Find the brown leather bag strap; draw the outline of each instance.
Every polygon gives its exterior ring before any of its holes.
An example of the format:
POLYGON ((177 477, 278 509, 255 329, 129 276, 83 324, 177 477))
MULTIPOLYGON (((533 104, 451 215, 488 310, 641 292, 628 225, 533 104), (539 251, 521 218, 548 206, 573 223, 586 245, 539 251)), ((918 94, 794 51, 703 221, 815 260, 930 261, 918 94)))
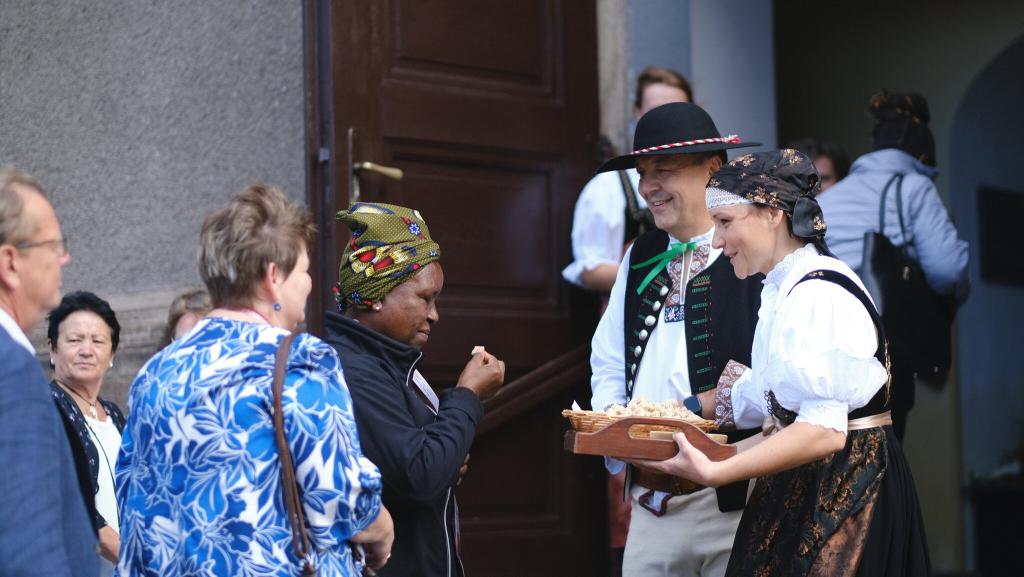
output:
POLYGON ((292 343, 299 333, 293 331, 280 342, 276 355, 272 389, 273 395, 273 420, 275 432, 275 441, 281 463, 281 483, 290 526, 292 534, 292 540, 296 555, 302 563, 302 576, 313 577, 317 575, 313 562, 302 510, 302 504, 294 466, 284 427, 284 418, 282 406, 282 394, 287 368, 287 363, 292 343))

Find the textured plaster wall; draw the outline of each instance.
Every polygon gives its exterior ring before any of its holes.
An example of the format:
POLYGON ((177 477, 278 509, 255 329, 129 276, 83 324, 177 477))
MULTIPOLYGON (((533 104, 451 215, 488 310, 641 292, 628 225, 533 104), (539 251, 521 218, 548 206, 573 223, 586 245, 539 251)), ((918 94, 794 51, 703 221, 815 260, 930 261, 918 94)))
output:
POLYGON ((199 282, 194 259, 202 217, 247 184, 259 179, 281 185, 293 198, 304 198, 304 101, 301 2, 273 1, 182 0, 173 2, 126 0, 1 0, 0 5, 0 163, 13 163, 38 177, 48 190, 71 245, 73 260, 65 270, 64 290, 89 289, 108 297, 178 289, 199 282))
MULTIPOLYGON (((128 386, 141 365, 157 350, 169 301, 180 288, 200 283, 195 262, 200 227, 204 216, 246 185, 260 179, 282 186, 292 198, 305 197, 303 36, 301 2, 273 0, 242 1, 62 0, 0 0, 0 164, 13 163, 36 176, 46 187, 71 245, 72 261, 64 272, 64 290, 89 289, 110 300, 122 323, 121 346, 113 369, 105 378, 103 394, 123 406, 128 386)), ((45 364, 45 330, 41 325, 32 337, 45 364)))

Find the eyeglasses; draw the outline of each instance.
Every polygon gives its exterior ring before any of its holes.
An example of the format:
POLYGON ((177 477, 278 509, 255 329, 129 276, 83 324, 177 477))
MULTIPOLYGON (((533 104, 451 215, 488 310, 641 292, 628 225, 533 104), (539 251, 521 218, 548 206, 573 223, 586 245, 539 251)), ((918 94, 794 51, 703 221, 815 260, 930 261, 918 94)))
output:
POLYGON ((16 249, 23 250, 45 246, 52 246, 56 248, 58 258, 68 255, 68 240, 64 238, 52 240, 27 243, 22 243, 14 245, 16 249))

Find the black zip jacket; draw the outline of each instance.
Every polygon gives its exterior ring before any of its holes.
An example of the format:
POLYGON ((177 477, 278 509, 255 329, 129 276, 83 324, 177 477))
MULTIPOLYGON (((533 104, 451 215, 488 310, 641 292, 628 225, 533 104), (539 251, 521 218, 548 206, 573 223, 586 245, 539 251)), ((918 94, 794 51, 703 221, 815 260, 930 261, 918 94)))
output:
POLYGON ((395 539, 389 563, 377 574, 386 577, 462 577, 464 572, 455 547, 456 507, 454 492, 459 470, 469 450, 483 410, 480 399, 466 388, 452 388, 441 392, 438 414, 434 414, 415 391, 411 376, 422 355, 418 350, 383 335, 330 310, 325 317, 326 340, 339 353, 345 380, 350 391, 363 454, 380 468, 384 485, 383 502, 394 519, 395 539))

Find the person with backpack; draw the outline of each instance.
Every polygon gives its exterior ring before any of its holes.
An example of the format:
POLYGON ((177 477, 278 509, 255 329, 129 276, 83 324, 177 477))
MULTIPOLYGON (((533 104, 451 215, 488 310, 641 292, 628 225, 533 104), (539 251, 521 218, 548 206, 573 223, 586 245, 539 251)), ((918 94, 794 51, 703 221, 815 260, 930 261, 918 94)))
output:
MULTIPOLYGON (((870 99, 868 110, 873 120, 873 151, 858 158, 853 164, 849 174, 818 199, 825 218, 829 225, 826 240, 835 255, 863 276, 864 233, 878 230, 881 210, 885 230, 881 231, 895 246, 905 247, 910 258, 918 263, 928 285, 938 294, 948 296, 960 305, 967 297, 970 289, 968 273, 968 243, 960 239, 933 182, 937 174, 934 137, 928 125, 930 114, 926 99, 919 94, 881 91, 870 99), (884 206, 879 206, 888 183, 889 187, 884 206)), ((914 403, 914 371, 905 358, 897 353, 893 359, 892 411, 895 431, 901 442, 905 433, 907 415, 914 403)))

